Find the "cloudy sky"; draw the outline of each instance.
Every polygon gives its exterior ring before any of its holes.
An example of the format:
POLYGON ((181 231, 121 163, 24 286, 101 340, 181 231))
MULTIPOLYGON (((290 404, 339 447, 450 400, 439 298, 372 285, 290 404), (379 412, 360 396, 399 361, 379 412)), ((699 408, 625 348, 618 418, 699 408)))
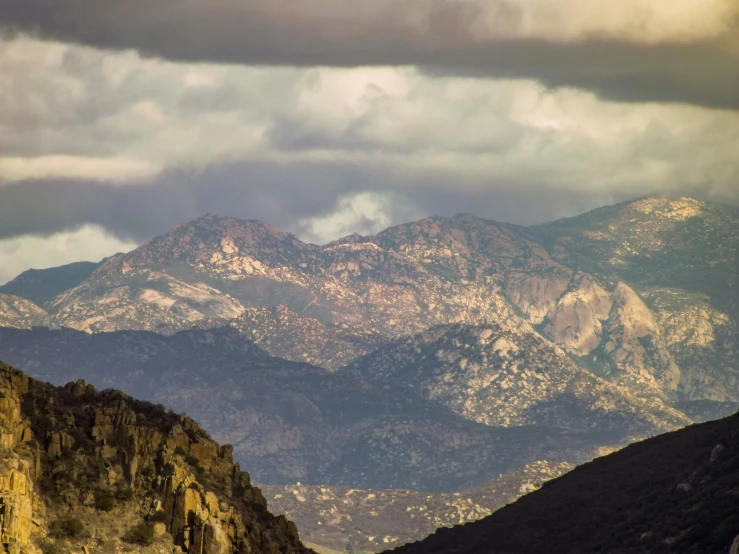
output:
POLYGON ((542 222, 647 193, 686 194, 721 202, 739 200, 739 1, 729 0, 435 0, 1 0, 0 5, 0 283, 29 267, 43 267, 125 251, 181 222, 211 212, 264 220, 317 243, 356 231, 368 233, 402 221, 461 212, 523 224, 542 222))

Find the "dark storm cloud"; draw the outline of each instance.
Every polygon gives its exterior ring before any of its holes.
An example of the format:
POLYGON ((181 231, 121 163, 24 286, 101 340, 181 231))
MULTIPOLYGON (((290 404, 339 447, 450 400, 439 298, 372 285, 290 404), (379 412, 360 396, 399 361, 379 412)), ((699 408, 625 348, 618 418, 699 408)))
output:
POLYGON ((573 191, 556 191, 535 183, 488 183, 487 189, 466 184, 416 177, 393 177, 352 165, 295 163, 282 165, 264 164, 234 164, 193 172, 170 172, 147 186, 101 186, 99 182, 73 182, 60 180, 30 181, 0 188, 0 239, 31 234, 47 235, 89 224, 98 224, 119 237, 140 242, 208 212, 263 220, 285 230, 301 231, 300 219, 324 215, 331 212, 339 199, 348 194, 364 192, 389 193, 394 201, 388 216, 393 224, 428 215, 451 215, 465 211, 481 217, 522 224, 534 223, 577 213, 613 201, 613 197, 595 193, 588 195, 573 191))
POLYGON ((114 49, 133 48, 142 53, 178 61, 200 61, 245 64, 330 65, 337 66, 388 65, 418 65, 433 73, 536 79, 552 87, 571 86, 592 90, 604 98, 626 101, 682 102, 731 109, 739 109, 739 26, 735 20, 727 22, 727 30, 716 38, 684 43, 684 37, 676 36, 675 41, 633 42, 587 35, 567 42, 537 38, 482 39, 470 30, 481 17, 492 17, 498 29, 516 29, 524 18, 520 7, 502 0, 490 0, 485 5, 466 2, 408 0, 402 3, 383 0, 346 2, 271 0, 177 0, 73 0, 5 0, 0 3, 0 20, 7 28, 61 40, 114 49))

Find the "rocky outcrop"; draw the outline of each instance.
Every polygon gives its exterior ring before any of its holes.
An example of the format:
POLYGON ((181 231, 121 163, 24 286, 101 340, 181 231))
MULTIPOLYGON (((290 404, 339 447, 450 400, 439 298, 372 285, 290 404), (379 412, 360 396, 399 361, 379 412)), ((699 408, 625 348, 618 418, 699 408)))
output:
POLYGON ((589 275, 580 273, 574 277, 567 290, 546 315, 546 321, 543 328, 544 334, 575 356, 587 356, 601 344, 604 331, 604 322, 608 320, 613 303, 612 295, 589 275))
POLYGON ((220 446, 203 432, 194 420, 133 399, 115 390, 99 392, 80 379, 58 389, 32 379, 0 363, 0 415, 2 419, 2 445, 5 456, 0 472, 0 533, 7 552, 32 552, 31 535, 44 536, 46 527, 43 521, 46 510, 73 514, 89 505, 92 498, 118 491, 119 496, 129 502, 134 513, 141 510, 141 518, 163 522, 176 547, 189 554, 222 554, 235 552, 298 553, 310 552, 299 542, 296 527, 282 516, 276 517, 269 513, 261 492, 251 485, 249 475, 233 462, 231 446, 220 446), (40 494, 34 492, 33 481, 41 483, 40 494))
POLYGON ((23 396, 27 391, 28 381, 23 375, 2 373, 0 377, 0 446, 2 450, 0 464, 0 551, 16 554, 35 551, 31 543, 31 532, 34 527, 33 518, 33 506, 37 502, 34 490, 33 481, 37 475, 33 457, 35 453, 30 444, 32 437, 31 429, 21 414, 21 404, 23 396))
POLYGON ((613 293, 613 306, 609 315, 607 338, 603 351, 620 371, 622 375, 614 380, 628 386, 632 390, 642 389, 642 395, 656 395, 663 391, 675 393, 680 382, 680 371, 672 356, 665 346, 657 323, 652 313, 641 298, 629 287, 623 283, 619 283, 613 293))

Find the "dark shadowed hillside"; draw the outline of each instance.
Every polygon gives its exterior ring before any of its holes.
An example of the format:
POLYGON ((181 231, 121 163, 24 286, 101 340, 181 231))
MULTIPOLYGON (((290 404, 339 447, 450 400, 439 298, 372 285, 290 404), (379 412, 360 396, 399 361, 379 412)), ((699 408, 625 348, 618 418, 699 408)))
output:
POLYGON ((0 294, 7 294, 24 298, 40 306, 44 305, 66 290, 73 289, 91 276, 94 271, 100 264, 91 262, 77 262, 62 266, 45 269, 31 269, 24 272, 11 281, 0 287, 0 294))
POLYGON ((586 464, 480 521, 439 531, 424 540, 393 550, 398 554, 459 554, 578 553, 726 553, 739 533, 739 512, 736 505, 739 492, 739 414, 721 420, 697 425, 634 444, 618 452, 586 464))

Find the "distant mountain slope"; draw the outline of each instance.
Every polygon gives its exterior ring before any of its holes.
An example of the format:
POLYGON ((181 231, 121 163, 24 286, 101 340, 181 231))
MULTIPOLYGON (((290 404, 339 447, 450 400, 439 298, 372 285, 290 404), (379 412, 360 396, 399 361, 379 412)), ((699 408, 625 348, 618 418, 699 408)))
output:
POLYGON ((664 344, 681 369, 679 392, 683 398, 739 401, 739 363, 739 237, 739 206, 713 205, 688 198, 674 199, 647 197, 638 200, 601 208, 585 214, 532 228, 532 232, 559 262, 607 280, 624 280, 642 297, 652 312, 664 344))
POLYGON ((356 551, 376 552, 381 549, 402 544, 425 537, 437 528, 476 520, 486 516, 516 498, 540 487, 543 483, 572 469, 571 464, 540 461, 507 473, 476 488, 450 493, 419 492, 408 490, 366 490, 331 487, 324 485, 295 484, 282 486, 268 485, 261 487, 272 511, 284 515, 298 524, 303 540, 344 551, 348 545, 356 551))
POLYGON ((653 286, 666 287, 707 294, 732 311, 736 310, 739 293, 734 284, 737 276, 736 269, 739 262, 739 206, 714 205, 688 198, 674 199, 650 196, 616 205, 600 208, 582 215, 531 228, 532 234, 540 239, 557 261, 593 274, 615 276, 620 279, 646 287, 653 286))
POLYGON ((563 351, 535 334, 519 330, 509 330, 499 325, 490 324, 477 326, 458 325, 434 327, 422 333, 394 342, 352 363, 345 369, 386 387, 403 388, 440 403, 469 419, 491 425, 546 425, 576 429, 616 430, 637 435, 646 435, 673 429, 691 423, 690 419, 656 399, 644 400, 631 396, 615 386, 594 376, 571 361, 563 351))
POLYGON ((50 320, 50 316, 46 311, 27 299, 6 294, 0 294, 0 326, 26 329, 36 326, 45 326, 49 324, 50 320))
POLYGON ((76 262, 67 265, 45 269, 31 269, 24 272, 11 281, 0 287, 0 294, 8 294, 24 298, 42 307, 66 290, 74 288, 87 279, 100 264, 89 262, 76 262))
POLYGON ((289 310, 286 306, 279 305, 256 308, 247 308, 241 316, 227 321, 228 325, 237 329, 250 340, 272 355, 293 361, 303 361, 331 370, 335 370, 357 358, 387 343, 388 339, 379 334, 364 332, 354 326, 324 323, 314 318, 298 314, 289 310))
POLYGON ((369 242, 342 242, 320 247, 303 243, 297 237, 279 231, 264 223, 210 215, 183 225, 129 253, 114 256, 97 269, 90 278, 76 289, 59 296, 53 304, 53 311, 62 324, 82 330, 96 331, 121 329, 164 330, 189 327, 212 318, 230 319, 240 316, 246 308, 281 304, 297 314, 313 317, 325 323, 354 326, 366 332, 397 337, 436 324, 454 321, 491 319, 496 321, 513 317, 513 312, 498 292, 495 283, 484 281, 463 282, 431 273, 407 257, 369 242))
MULTIPOLYGON (((335 367, 364 352, 361 343, 346 335, 396 338, 441 324, 460 323, 474 324, 499 323, 513 329, 537 330, 588 369, 638 396, 654 396, 667 400, 707 397, 718 400, 739 400, 738 394, 717 374, 731 371, 732 350, 706 339, 686 340, 685 314, 721 338, 731 336, 737 319, 722 312, 676 308, 666 301, 650 300, 658 292, 629 282, 629 272, 620 275, 591 262, 585 272, 579 259, 561 252, 556 226, 530 229, 488 221, 464 214, 449 218, 433 217, 391 228, 371 238, 353 235, 324 246, 311 245, 259 221, 246 221, 210 214, 180 226, 129 253, 113 256, 96 269, 87 280, 46 303, 56 322, 85 331, 136 329, 170 333, 195 326, 212 327, 240 317, 244 328, 263 344, 286 348, 285 357, 335 367), (282 305, 299 318, 314 318, 328 328, 307 324, 309 320, 280 316, 285 323, 311 330, 315 345, 300 349, 274 325, 275 316, 245 311, 269 309, 282 305), (693 367, 709 358, 723 360, 711 385, 698 380, 693 369, 683 373, 677 359, 693 367), (337 350, 326 357, 315 356, 330 335, 338 341, 337 350), (668 348, 667 343, 693 346, 668 348)), ((596 256, 612 256, 608 249, 591 252, 596 256)))
POLYGON ((583 465, 480 521, 451 529, 440 530, 426 539, 394 550, 398 554, 437 554, 452 553, 527 554, 531 552, 550 552, 580 554, 587 552, 628 553, 728 553, 733 543, 739 545, 739 516, 736 509, 736 496, 739 489, 739 414, 721 420, 697 425, 631 445, 618 452, 583 465))
POLYGON ((58 388, 35 380, 0 362, 0 439, 3 459, 0 465, 0 492, 2 544, 3 552, 37 554, 76 552, 103 554, 114 552, 216 554, 227 552, 261 552, 273 554, 310 554, 310 550, 301 544, 294 524, 269 512, 260 490, 251 485, 249 475, 233 463, 230 445, 220 445, 208 437, 194 420, 137 400, 112 389, 100 392, 80 379, 58 388))
POLYGON ((231 443, 238 458, 247 462, 256 480, 265 483, 304 482, 348 487, 450 491, 483 483, 507 471, 538 460, 581 462, 602 448, 622 444, 633 434, 622 430, 567 430, 541 426, 493 427, 468 420, 445 407, 402 388, 387 388, 345 372, 331 373, 320 368, 273 358, 232 328, 184 331, 171 336, 131 331, 91 334, 65 329, 59 331, 0 329, 0 356, 26 368, 34 374, 57 383, 67 382, 73 375, 96 380, 102 387, 117 387, 145 398, 187 411, 223 441, 231 443))

